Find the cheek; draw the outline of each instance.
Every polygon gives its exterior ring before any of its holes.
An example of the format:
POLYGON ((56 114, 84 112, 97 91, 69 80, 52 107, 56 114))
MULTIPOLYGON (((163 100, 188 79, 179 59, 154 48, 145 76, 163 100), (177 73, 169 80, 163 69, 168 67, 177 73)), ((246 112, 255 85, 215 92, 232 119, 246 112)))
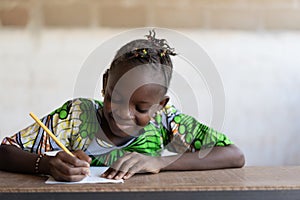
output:
POLYGON ((110 113, 112 109, 111 103, 108 101, 104 101, 103 104, 103 110, 105 114, 110 113))
POLYGON ((151 118, 150 117, 148 114, 139 114, 135 116, 136 122, 137 125, 143 127, 147 126, 149 123, 151 118))

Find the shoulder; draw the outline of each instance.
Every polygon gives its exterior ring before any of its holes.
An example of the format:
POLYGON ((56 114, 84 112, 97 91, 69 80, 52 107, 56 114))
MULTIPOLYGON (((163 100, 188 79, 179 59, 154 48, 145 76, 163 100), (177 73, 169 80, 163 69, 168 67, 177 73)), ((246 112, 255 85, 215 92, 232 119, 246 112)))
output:
POLYGON ((65 102, 61 108, 81 108, 81 109, 96 108, 103 107, 103 102, 98 100, 87 98, 75 98, 70 100, 69 100, 65 102))
POLYGON ((97 115, 97 110, 103 106, 102 102, 98 100, 87 98, 75 98, 64 103, 64 106, 69 108, 69 113, 68 111, 69 118, 65 119, 66 123, 70 125, 65 127, 71 127, 72 134, 71 134, 73 149, 86 149, 89 144, 94 137, 94 136, 98 131, 100 127, 97 115))
POLYGON ((169 119, 173 118, 177 115, 181 114, 181 113, 175 106, 171 104, 167 104, 163 109, 157 112, 154 118, 165 118, 169 119))
POLYGON ((170 122, 173 121, 174 117, 180 114, 181 113, 175 106, 171 104, 167 104, 164 108, 159 111, 158 110, 152 119, 151 119, 150 123, 156 126, 156 127, 160 127, 162 124, 162 127, 167 128, 169 131, 170 122))
POLYGON ((65 103, 72 104, 73 106, 80 105, 90 105, 99 106, 103 106, 103 102, 99 100, 88 98, 75 98, 73 99, 68 101, 65 103))
POLYGON ((73 115, 78 116, 78 114, 89 111, 94 111, 103 106, 103 103, 100 101, 92 99, 84 98, 75 98, 70 100, 69 100, 64 103, 63 104, 63 105, 56 109, 52 112, 51 111, 50 116, 58 116, 60 120, 68 119, 72 118, 73 115))
POLYGON ((174 114, 176 115, 181 113, 179 109, 177 109, 174 105, 170 104, 167 104, 162 110, 163 113, 167 115, 174 115, 174 114))

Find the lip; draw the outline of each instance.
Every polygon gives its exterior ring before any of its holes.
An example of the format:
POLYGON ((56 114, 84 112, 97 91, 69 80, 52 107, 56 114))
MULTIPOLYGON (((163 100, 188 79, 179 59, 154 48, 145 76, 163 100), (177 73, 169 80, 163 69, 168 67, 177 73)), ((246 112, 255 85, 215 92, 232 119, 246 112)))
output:
POLYGON ((120 134, 119 130, 120 131, 122 132, 121 134, 122 136, 126 136, 130 135, 137 130, 135 130, 136 125, 131 123, 125 122, 121 120, 118 120, 118 122, 111 116, 109 116, 111 124, 114 127, 110 127, 113 129, 111 130, 114 130, 120 134))
POLYGON ((112 113, 110 116, 111 120, 115 122, 115 124, 116 124, 121 127, 132 127, 136 125, 133 121, 132 119, 123 119, 115 115, 113 117, 112 113))
POLYGON ((120 124, 116 122, 115 123, 119 129, 121 129, 123 131, 127 130, 131 130, 135 127, 133 125, 121 124, 120 124))

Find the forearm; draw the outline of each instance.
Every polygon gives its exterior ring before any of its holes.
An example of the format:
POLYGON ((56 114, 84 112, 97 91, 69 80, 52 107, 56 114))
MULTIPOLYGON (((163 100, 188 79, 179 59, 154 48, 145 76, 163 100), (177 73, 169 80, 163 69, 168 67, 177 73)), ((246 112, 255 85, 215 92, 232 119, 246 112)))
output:
POLYGON ((242 167, 244 164, 244 157, 242 152, 234 145, 230 145, 225 147, 214 147, 204 158, 199 158, 199 152, 189 153, 185 153, 181 155, 162 157, 162 161, 164 166, 161 170, 199 170, 218 169, 227 168, 242 167))
MULTIPOLYGON (((32 153, 24 151, 23 150, 12 145, 1 145, 0 148, 0 169, 3 170, 14 172, 27 173, 36 173, 35 166, 38 156, 37 154, 32 153)), ((41 173, 48 174, 49 172, 48 164, 47 163, 48 157, 44 157, 40 160, 39 165, 39 173, 41 173)))

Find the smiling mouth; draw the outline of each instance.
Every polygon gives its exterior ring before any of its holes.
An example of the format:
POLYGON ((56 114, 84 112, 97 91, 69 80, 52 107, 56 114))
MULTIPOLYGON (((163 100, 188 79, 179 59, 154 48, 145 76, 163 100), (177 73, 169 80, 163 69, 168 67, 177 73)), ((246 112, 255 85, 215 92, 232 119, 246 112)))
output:
POLYGON ((134 129, 136 125, 135 123, 134 123, 130 120, 123 120, 116 118, 116 119, 112 116, 110 116, 111 121, 121 130, 126 132, 126 130, 132 132, 134 129))
POLYGON ((135 127, 133 125, 121 124, 120 124, 116 122, 115 123, 119 129, 121 129, 123 131, 127 130, 131 130, 135 127))

